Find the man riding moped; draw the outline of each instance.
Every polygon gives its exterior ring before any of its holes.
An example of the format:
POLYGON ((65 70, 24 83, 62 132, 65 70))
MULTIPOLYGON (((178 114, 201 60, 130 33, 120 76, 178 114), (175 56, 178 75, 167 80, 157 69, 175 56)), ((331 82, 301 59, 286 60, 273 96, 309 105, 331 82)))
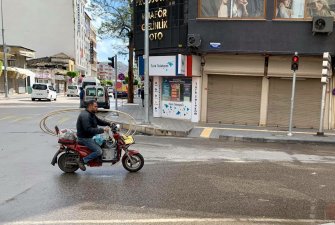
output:
POLYGON ((105 132, 109 132, 110 128, 110 123, 99 118, 95 115, 98 110, 98 103, 94 100, 92 100, 87 103, 86 109, 79 114, 76 125, 77 132, 78 142, 79 143, 88 147, 92 151, 89 155, 78 161, 78 165, 81 170, 85 171, 86 169, 85 164, 94 159, 102 155, 102 150, 100 146, 91 138, 97 134, 100 134, 105 132), (103 128, 98 128, 98 125, 106 127, 103 128))

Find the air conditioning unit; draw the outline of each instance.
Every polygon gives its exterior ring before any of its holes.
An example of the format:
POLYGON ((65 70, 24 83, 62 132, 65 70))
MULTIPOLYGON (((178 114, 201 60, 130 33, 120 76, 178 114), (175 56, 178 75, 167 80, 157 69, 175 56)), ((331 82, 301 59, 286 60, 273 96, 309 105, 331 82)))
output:
POLYGON ((313 34, 316 33, 326 33, 330 34, 333 30, 333 27, 334 17, 315 16, 314 16, 313 19, 313 28, 312 30, 313 34))
POLYGON ((189 47, 193 47, 197 48, 200 47, 201 43, 201 39, 199 34, 188 34, 187 41, 187 46, 189 47))

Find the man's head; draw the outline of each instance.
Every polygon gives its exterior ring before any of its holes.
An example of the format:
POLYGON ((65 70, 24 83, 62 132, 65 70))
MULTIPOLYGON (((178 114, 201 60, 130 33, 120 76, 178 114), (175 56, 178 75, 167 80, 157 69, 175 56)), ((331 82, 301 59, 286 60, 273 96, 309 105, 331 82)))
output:
POLYGON ((91 100, 89 101, 88 101, 86 109, 88 109, 86 110, 92 113, 96 113, 98 110, 98 106, 96 100, 91 100))

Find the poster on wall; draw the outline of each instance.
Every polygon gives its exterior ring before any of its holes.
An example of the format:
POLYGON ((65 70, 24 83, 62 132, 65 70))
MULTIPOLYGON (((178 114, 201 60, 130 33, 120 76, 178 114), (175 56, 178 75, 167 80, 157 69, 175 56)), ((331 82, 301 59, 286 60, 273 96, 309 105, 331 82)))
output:
POLYGON ((181 119, 191 119, 192 115, 192 102, 191 104, 192 98, 192 78, 168 78, 164 77, 162 84, 162 117, 181 119))

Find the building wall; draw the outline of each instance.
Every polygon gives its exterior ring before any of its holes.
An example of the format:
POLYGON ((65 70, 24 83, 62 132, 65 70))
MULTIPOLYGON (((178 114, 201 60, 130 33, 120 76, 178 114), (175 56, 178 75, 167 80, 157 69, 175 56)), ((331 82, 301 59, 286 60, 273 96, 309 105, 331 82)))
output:
POLYGON ((98 62, 97 67, 97 74, 99 79, 103 79, 110 80, 114 81, 115 79, 114 70, 110 65, 109 67, 108 62, 98 62))
POLYGON ((326 51, 334 53, 335 49, 334 40, 335 42, 335 34, 334 32, 329 35, 325 34, 319 34, 313 35, 312 30, 312 23, 311 18, 304 20, 284 20, 274 19, 275 5, 275 1, 265 1, 265 18, 261 19, 252 19, 248 18, 238 19, 200 18, 198 14, 200 10, 197 1, 189 1, 188 30, 188 34, 200 34, 201 40, 201 45, 198 52, 214 52, 237 53, 262 53, 285 54, 291 54, 296 51, 300 54, 320 54, 326 51), (221 47, 217 49, 211 47, 209 42, 214 42, 221 43, 221 47))
POLYGON ((31 0, 27 1, 17 0, 12 0, 8 1, 3 1, 4 17, 5 40, 8 45, 17 45, 36 50, 36 58, 50 56, 62 52, 75 59, 76 66, 75 70, 86 71, 87 62, 84 51, 87 46, 85 43, 85 16, 84 7, 87 0, 31 0))
POLYGON ((23 46, 36 50, 36 57, 50 56, 60 52, 62 52, 74 58, 75 54, 74 41, 73 4, 72 0, 31 0, 27 1, 17 0, 12 0, 8 1, 3 1, 4 18, 5 40, 7 44, 23 46))

